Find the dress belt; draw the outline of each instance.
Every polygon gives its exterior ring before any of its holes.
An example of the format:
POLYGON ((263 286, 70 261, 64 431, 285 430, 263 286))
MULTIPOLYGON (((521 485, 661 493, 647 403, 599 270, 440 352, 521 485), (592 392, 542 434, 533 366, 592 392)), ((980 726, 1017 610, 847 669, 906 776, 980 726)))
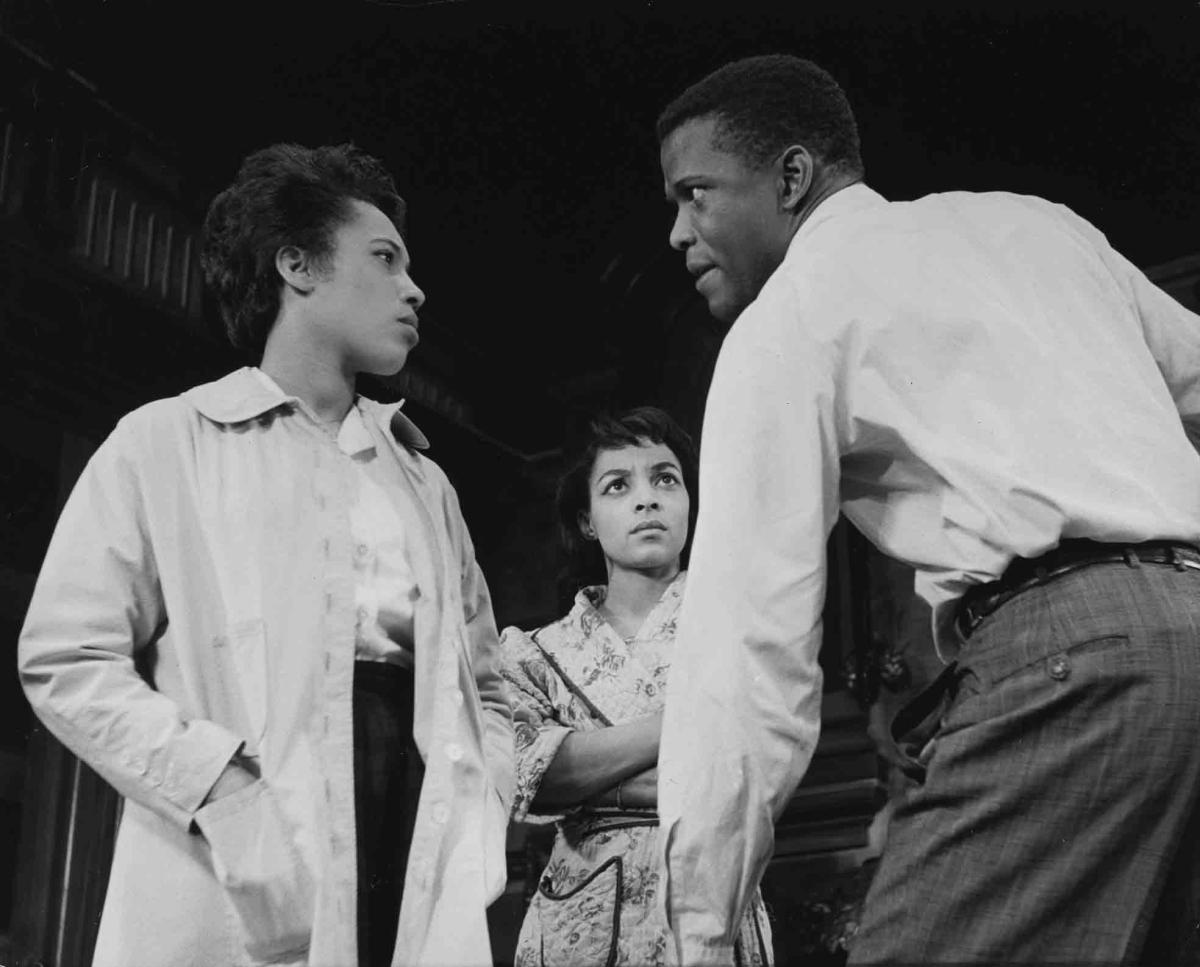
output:
POLYGON ((1073 571, 1096 564, 1122 563, 1135 568, 1143 563, 1172 566, 1181 571, 1189 568, 1200 569, 1200 548, 1188 543, 1166 540, 1158 540, 1139 543, 1107 543, 1084 539, 1068 539, 1039 557, 1031 559, 1015 558, 998 580, 970 588, 960 600, 956 611, 955 624, 965 641, 984 619, 1017 595, 1033 587, 1044 584, 1073 571))

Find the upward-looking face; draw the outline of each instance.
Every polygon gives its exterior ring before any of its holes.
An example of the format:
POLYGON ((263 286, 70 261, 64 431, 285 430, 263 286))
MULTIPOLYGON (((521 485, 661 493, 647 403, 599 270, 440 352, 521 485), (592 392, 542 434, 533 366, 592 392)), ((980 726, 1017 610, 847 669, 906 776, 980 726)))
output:
POLYGON ((781 204, 781 179, 777 164, 758 170, 749 167, 736 155, 714 148, 715 118, 689 120, 663 139, 660 155, 668 201, 676 205, 676 216, 670 235, 670 245, 685 254, 688 271, 696 278, 696 289, 706 298, 711 315, 730 324, 754 299, 784 257, 792 234, 790 217, 781 204))
POLYGON ((680 556, 687 539, 690 502, 678 458, 667 445, 645 441, 639 445, 599 451, 589 477, 590 511, 581 515, 580 526, 585 536, 598 539, 611 571, 614 567, 632 570, 678 570, 680 556))
POLYGON ((336 229, 334 249, 325 270, 315 272, 313 289, 306 298, 306 310, 319 348, 335 355, 349 371, 391 376, 402 368, 419 339, 417 311, 426 299, 409 274, 409 257, 405 244, 392 221, 373 205, 352 199, 352 217, 336 229))

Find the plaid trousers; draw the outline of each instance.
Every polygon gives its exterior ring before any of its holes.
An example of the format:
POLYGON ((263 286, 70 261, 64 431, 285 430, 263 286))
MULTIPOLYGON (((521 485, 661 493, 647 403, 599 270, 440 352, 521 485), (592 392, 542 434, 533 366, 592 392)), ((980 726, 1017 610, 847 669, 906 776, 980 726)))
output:
POLYGON ((921 754, 928 774, 898 805, 849 957, 849 964, 1200 964, 1200 571, 1137 562, 1088 566, 1018 595, 983 621, 962 652, 940 726, 921 754))

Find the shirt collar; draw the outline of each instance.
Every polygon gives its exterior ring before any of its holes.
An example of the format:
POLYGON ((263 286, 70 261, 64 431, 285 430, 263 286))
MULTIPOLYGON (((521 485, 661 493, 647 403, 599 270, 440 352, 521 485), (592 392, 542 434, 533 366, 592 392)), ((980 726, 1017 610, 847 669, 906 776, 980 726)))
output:
MULTIPOLYGON (((249 421, 285 405, 298 405, 298 398, 288 395, 268 376, 256 367, 243 367, 215 381, 192 388, 181 395, 204 416, 215 423, 232 424, 249 421)), ((404 401, 388 404, 381 404, 360 396, 355 400, 363 415, 376 420, 381 427, 388 429, 400 444, 417 449, 427 449, 430 443, 420 429, 400 411, 404 401)), ((367 430, 360 422, 360 429, 367 430)))

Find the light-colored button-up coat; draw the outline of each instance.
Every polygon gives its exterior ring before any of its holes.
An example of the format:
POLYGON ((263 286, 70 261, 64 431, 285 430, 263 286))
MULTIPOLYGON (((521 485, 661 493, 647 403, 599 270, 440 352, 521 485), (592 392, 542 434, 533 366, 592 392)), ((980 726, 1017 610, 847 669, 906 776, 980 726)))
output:
MULTIPOLYGON (((352 699, 355 623, 352 548, 344 493, 352 492, 350 460, 299 404, 245 370, 126 415, 93 457, 69 499, 52 539, 21 637, 18 664, 27 695, 45 725, 126 796, 94 962, 122 967, 242 965, 272 956, 276 962, 347 967, 356 963, 356 890, 352 699), (201 801, 237 749, 257 759, 263 779, 248 791, 201 808, 201 801)), ((513 789, 512 718, 497 666, 497 636, 487 589, 451 486, 440 469, 416 451, 428 443, 398 408, 359 398, 356 405, 410 497, 399 501, 420 593, 415 614, 416 709, 413 733, 427 765, 407 872, 394 964, 461 966, 491 962, 485 907, 504 889, 506 825, 513 789)))

